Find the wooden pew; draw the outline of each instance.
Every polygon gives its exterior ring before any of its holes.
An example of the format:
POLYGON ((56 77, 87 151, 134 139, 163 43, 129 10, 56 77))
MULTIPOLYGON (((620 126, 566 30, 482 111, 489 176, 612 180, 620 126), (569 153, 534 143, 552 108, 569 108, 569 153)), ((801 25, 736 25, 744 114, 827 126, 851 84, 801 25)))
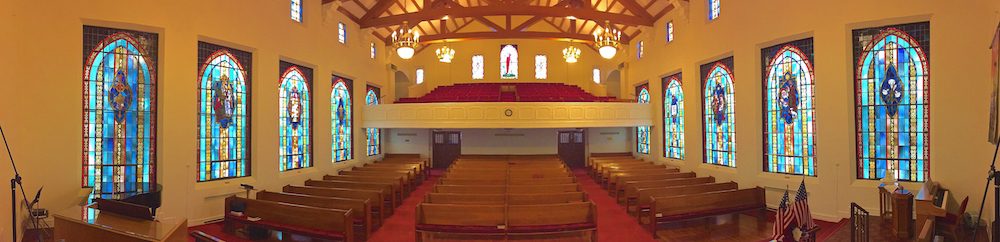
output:
POLYGON ((596 206, 590 202, 579 202, 577 203, 571 203, 536 205, 511 205, 508 207, 507 222, 507 230, 508 236, 515 240, 521 236, 532 236, 530 238, 541 235, 547 238, 554 236, 567 235, 575 235, 586 238, 593 242, 597 242, 597 235, 596 206))
POLYGON ((538 185, 561 184, 575 184, 576 182, 575 177, 553 177, 549 178, 527 179, 515 178, 511 178, 506 184, 513 185, 538 185))
POLYGON ((380 172, 402 172, 413 178, 414 182, 419 183, 426 179, 425 177, 415 169, 411 167, 390 167, 368 166, 358 166, 350 168, 353 171, 357 171, 380 172))
POLYGON ((367 200, 371 201, 370 206, 372 210, 373 217, 378 219, 378 224, 383 224, 384 220, 392 214, 392 206, 385 206, 385 203, 373 201, 385 201, 381 194, 379 191, 335 188, 312 187, 300 186, 295 186, 287 185, 282 188, 282 192, 306 195, 356 199, 367 200))
POLYGON ((625 182, 625 201, 626 205, 636 203, 638 198, 638 190, 645 188, 652 188, 700 184, 711 183, 715 183, 715 178, 710 176, 710 177, 683 178, 662 180, 640 181, 625 182))
POLYGON ((494 186, 506 185, 508 182, 504 179, 485 179, 463 178, 441 178, 438 183, 440 185, 496 185, 494 186))
MULTIPOLYGON (((678 196, 658 197, 653 197, 651 202, 650 213, 653 218, 646 221, 651 232, 655 233, 657 224, 663 222, 676 221, 694 218, 726 214, 744 211, 759 210, 765 209, 765 201, 763 188, 757 187, 753 188, 678 196)), ((644 220, 640 218, 640 224, 644 220)))
POLYGON ((647 175, 669 173, 676 173, 680 172, 679 168, 670 167, 668 168, 640 169, 634 170, 619 170, 610 172, 608 176, 602 181, 602 185, 606 185, 610 182, 616 182, 617 177, 624 175, 647 175))
POLYGON ((670 166, 659 164, 661 165, 653 164, 638 164, 636 165, 617 166, 604 168, 599 175, 599 178, 605 180, 609 179, 610 174, 617 171, 630 171, 641 170, 658 169, 662 169, 675 168, 670 166))
POLYGON ((392 191, 392 184, 386 183, 369 183, 361 182, 339 181, 315 180, 309 179, 304 182, 304 185, 310 187, 338 188, 347 189, 379 191, 382 195, 383 201, 372 201, 375 202, 382 202, 388 206, 395 207, 395 204, 402 200, 397 195, 397 194, 392 191))
POLYGON ((415 229, 416 233, 416 241, 432 240, 439 237, 450 238, 469 236, 465 239, 483 239, 504 240, 506 223, 506 205, 479 205, 457 204, 440 204, 422 203, 417 205, 415 213, 416 221, 415 229))
POLYGON ((543 185, 511 185, 507 186, 507 194, 522 194, 545 193, 575 192, 581 191, 579 185, 574 183, 575 184, 565 184, 543 185))
POLYGON ((524 205, 547 204, 569 203, 576 202, 587 202, 588 200, 586 193, 582 192, 562 192, 560 193, 549 193, 527 194, 511 194, 507 195, 507 204, 512 205, 524 205))
POLYGON ((368 200, 315 196, 290 193, 271 192, 264 190, 256 193, 256 200, 288 203, 320 208, 324 208, 346 210, 350 210, 354 211, 354 218, 355 234, 362 240, 368 239, 373 230, 371 202, 368 200))
POLYGON ((341 171, 336 175, 326 175, 324 176, 339 177, 353 178, 357 181, 394 182, 400 184, 400 190, 405 197, 415 186, 407 176, 403 174, 377 173, 379 172, 374 173, 357 171, 341 171))
POLYGON ((654 175, 621 176, 617 179, 619 180, 615 183, 609 184, 609 190, 613 196, 617 199, 619 203, 624 203, 625 199, 624 195, 625 191, 625 183, 633 181, 663 180, 671 179, 684 178, 692 178, 696 177, 696 174, 692 172, 685 172, 683 173, 669 173, 654 175))
POLYGON ((338 175, 356 176, 365 177, 386 177, 397 178, 401 179, 404 183, 404 194, 407 194, 417 187, 419 184, 417 181, 416 177, 412 176, 407 172, 403 171, 394 171, 390 172, 384 171, 369 171, 347 170, 342 170, 338 172, 338 175))
POLYGON ((353 210, 328 209, 276 202, 255 200, 230 196, 225 199, 225 231, 234 232, 237 225, 252 226, 315 238, 351 242, 355 241, 353 227, 353 210), (235 207, 243 207, 243 216, 238 216, 229 212, 235 207), (250 221, 249 217, 261 218, 257 221, 250 221))
POLYGON ((394 207, 398 206, 401 202, 401 198, 405 197, 404 186, 402 180, 396 178, 386 177, 371 177, 355 176, 337 175, 339 176, 324 175, 323 180, 338 181, 345 181, 367 183, 385 183, 392 184, 393 188, 393 192, 397 199, 392 201, 394 207))
POLYGON ((424 199, 424 203, 445 204, 468 204, 491 205, 504 205, 506 202, 506 195, 502 194, 479 194, 457 193, 428 193, 424 199))
POLYGON ((738 189, 738 184, 734 182, 727 182, 723 183, 712 183, 688 185, 674 186, 654 188, 647 188, 639 189, 639 193, 637 201, 634 201, 626 207, 629 214, 639 217, 650 208, 653 197, 675 196, 722 191, 738 189))
POLYGON ((458 185, 438 185, 433 188, 434 192, 441 193, 450 193, 473 194, 505 194, 507 190, 507 186, 480 186, 458 185))

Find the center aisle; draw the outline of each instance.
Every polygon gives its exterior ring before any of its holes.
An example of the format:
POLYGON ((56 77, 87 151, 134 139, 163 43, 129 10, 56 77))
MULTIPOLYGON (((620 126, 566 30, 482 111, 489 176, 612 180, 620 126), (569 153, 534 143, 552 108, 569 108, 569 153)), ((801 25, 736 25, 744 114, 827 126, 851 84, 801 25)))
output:
MULTIPOLYGON (((598 212, 598 238, 600 242, 625 241, 636 242, 655 241, 650 233, 644 230, 635 219, 627 215, 624 209, 620 206, 583 170, 573 170, 578 182, 591 200, 596 204, 598 212)), ((383 227, 377 230, 369 241, 374 242, 392 242, 415 241, 415 208, 432 189, 442 172, 438 170, 433 170, 432 175, 404 200, 403 203, 385 223, 383 227)))

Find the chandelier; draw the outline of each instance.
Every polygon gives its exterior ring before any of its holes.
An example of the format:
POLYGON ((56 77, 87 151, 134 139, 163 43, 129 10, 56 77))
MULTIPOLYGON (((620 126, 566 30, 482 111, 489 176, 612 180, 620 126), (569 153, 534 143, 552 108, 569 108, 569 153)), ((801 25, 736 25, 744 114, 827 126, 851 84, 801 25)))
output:
POLYGON ((563 56, 566 62, 569 63, 576 63, 578 60, 580 56, 581 52, 581 50, 573 46, 570 46, 562 50, 563 56))
POLYGON ((618 48, 620 44, 620 36, 621 32, 611 26, 610 21, 605 20, 605 25, 602 29, 594 33, 595 40, 595 44, 601 56, 606 59, 611 59, 616 55, 618 48))
POLYGON ((404 20, 402 27, 398 31, 394 31, 391 36, 392 45, 396 50, 398 56, 403 59, 409 59, 413 57, 414 53, 419 41, 419 33, 413 30, 408 26, 408 22, 404 20))
POLYGON ((448 47, 448 46, 444 46, 436 50, 436 54, 440 62, 447 63, 451 63, 453 58, 455 54, 455 50, 448 47))

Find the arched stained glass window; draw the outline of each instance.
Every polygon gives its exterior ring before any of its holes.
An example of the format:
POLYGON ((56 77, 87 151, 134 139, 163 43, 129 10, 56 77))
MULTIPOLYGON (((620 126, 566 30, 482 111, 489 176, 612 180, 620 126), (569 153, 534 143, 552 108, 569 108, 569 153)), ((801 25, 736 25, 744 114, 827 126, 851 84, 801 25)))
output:
POLYGON ((332 81, 331 104, 332 145, 333 161, 338 162, 353 159, 353 110, 351 90, 353 90, 352 85, 353 81, 342 77, 334 76, 332 81))
POLYGON ((251 63, 251 53, 199 41, 199 59, 204 61, 199 64, 198 81, 199 85, 198 120, 198 156, 197 175, 198 181, 206 181, 227 178, 250 176, 250 111, 251 63))
POLYGON ((279 78, 279 171, 285 171, 313 166, 312 145, 312 130, 313 126, 312 119, 312 69, 282 61, 278 64, 283 72, 279 78))
MULTIPOLYGON (((636 128, 636 144, 637 152, 641 154, 649 154, 650 142, 650 126, 640 126, 636 128)), ((647 83, 636 87, 636 95, 638 103, 650 103, 650 95, 647 83)))
POLYGON ((929 175, 929 145, 930 141, 929 112, 930 105, 929 76, 929 22, 853 30, 854 56, 857 61, 855 66, 857 154, 857 175, 859 179, 882 179, 890 170, 898 180, 923 182, 929 175))
POLYGON ((89 51, 83 65, 83 149, 82 186, 94 188, 95 197, 106 198, 116 198, 150 190, 156 183, 156 160, 157 56, 158 34, 97 27, 83 26, 84 49, 89 51))
MULTIPOLYGON (((372 156, 377 155, 381 153, 381 130, 377 128, 366 128, 367 138, 367 155, 372 156)), ((366 105, 378 105, 380 102, 380 88, 374 86, 368 85, 365 99, 366 101, 366 105)))
POLYGON ((501 79, 518 79, 518 45, 506 44, 501 46, 500 59, 500 67, 501 79))
POLYGON ((764 171, 768 172, 816 176, 815 165, 815 123, 814 80, 812 60, 812 37, 762 49, 762 71, 763 75, 765 131, 763 143, 764 155, 764 171))
POLYGON ((480 80, 484 79, 484 59, 483 55, 476 54, 478 55, 472 55, 472 79, 476 80, 480 80))
POLYGON ((703 74, 703 103, 702 108, 703 120, 704 163, 732 167, 736 167, 735 117, 734 96, 733 61, 732 56, 724 59, 700 66, 703 74))
POLYGON ((679 73, 663 78, 662 81, 664 102, 663 103, 663 113, 664 157, 676 159, 684 159, 684 127, 684 108, 684 94, 682 89, 681 74, 679 73))
POLYGON ((718 18, 720 14, 721 6, 720 1, 722 0, 708 0, 708 16, 709 20, 714 20, 718 18))

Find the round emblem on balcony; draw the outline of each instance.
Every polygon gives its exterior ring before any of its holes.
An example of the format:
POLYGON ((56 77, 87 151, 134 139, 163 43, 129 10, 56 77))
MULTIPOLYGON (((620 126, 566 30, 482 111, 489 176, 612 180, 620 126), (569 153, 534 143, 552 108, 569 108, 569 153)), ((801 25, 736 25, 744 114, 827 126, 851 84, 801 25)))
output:
POLYGON ((511 117, 513 115, 513 111, 510 109, 506 109, 504 114, 506 115, 504 116, 511 117))

